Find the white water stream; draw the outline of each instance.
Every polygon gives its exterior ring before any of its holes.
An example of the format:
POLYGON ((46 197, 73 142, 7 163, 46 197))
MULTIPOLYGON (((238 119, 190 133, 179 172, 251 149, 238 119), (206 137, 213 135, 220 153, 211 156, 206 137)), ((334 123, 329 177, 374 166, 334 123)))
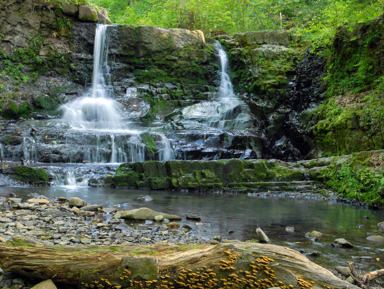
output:
MULTIPOLYGON (((86 94, 67 103, 62 105, 63 115, 62 120, 66 121, 73 130, 79 130, 88 132, 95 132, 97 141, 96 150, 90 151, 85 148, 85 154, 90 162, 108 162, 112 163, 135 162, 145 161, 145 145, 142 141, 140 135, 143 131, 128 128, 123 116, 123 108, 118 102, 113 99, 114 95, 113 85, 111 83, 111 75, 110 68, 108 64, 108 25, 98 24, 96 29, 94 49, 93 70, 92 85, 90 89, 86 94), (100 134, 105 135, 110 135, 108 142, 109 157, 105 159, 105 140, 102 149, 101 147, 100 134)), ((160 134, 161 139, 158 143, 158 150, 159 160, 164 161, 174 159, 174 155, 171 143, 164 134, 160 134)))

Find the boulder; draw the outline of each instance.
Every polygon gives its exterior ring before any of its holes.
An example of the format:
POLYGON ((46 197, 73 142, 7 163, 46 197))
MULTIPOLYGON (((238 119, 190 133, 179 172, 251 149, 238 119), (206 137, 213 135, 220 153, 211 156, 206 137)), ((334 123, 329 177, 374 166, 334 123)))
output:
POLYGON ((98 18, 98 22, 104 24, 112 24, 112 23, 109 18, 108 15, 108 13, 106 9, 103 8, 97 12, 98 18))
POLYGON ((377 225, 378 227, 378 231, 382 233, 384 233, 384 220, 383 222, 379 222, 377 225))
POLYGON ((98 20, 98 14, 95 8, 91 7, 87 5, 81 5, 79 8, 79 19, 86 22, 97 22, 98 20))
POLYGON ((384 237, 379 235, 370 235, 372 236, 368 236, 366 239, 369 241, 379 243, 384 243, 384 237))
POLYGON ((54 282, 50 279, 39 283, 31 288, 32 289, 57 289, 56 284, 55 286, 54 282))
POLYGON ((126 211, 119 211, 115 216, 115 218, 120 218, 134 220, 155 220, 156 216, 161 215, 166 219, 173 220, 181 220, 181 217, 177 216, 178 215, 173 215, 157 212, 154 211, 148 208, 139 208, 134 210, 126 211))
POLYGON ((332 244, 333 247, 340 248, 353 248, 354 246, 354 245, 345 239, 343 238, 338 238, 337 240, 336 238, 332 244))
POLYGON ((314 231, 306 233, 306 237, 310 238, 314 238, 317 242, 323 235, 321 232, 314 230, 314 231))
POLYGON ((257 237, 259 242, 262 243, 269 243, 270 241, 270 239, 268 237, 261 228, 257 228, 256 231, 257 237))
POLYGON ((76 207, 80 208, 85 206, 85 204, 84 200, 81 199, 77 197, 73 197, 71 198, 70 198, 68 203, 69 207, 76 207))
POLYGON ((79 10, 78 6, 72 3, 69 3, 65 2, 63 3, 62 4, 62 10, 64 14, 71 16, 76 16, 78 14, 79 10))

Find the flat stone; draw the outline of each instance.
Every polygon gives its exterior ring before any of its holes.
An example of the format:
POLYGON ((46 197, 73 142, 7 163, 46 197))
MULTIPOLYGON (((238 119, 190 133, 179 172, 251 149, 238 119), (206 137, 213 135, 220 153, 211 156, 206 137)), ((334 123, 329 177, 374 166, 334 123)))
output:
POLYGON ((29 198, 28 203, 32 204, 35 203, 42 205, 46 204, 47 205, 51 202, 47 199, 36 199, 32 198, 34 199, 30 199, 29 198))
POLYGON ((366 239, 369 241, 379 243, 384 243, 384 237, 379 235, 370 235, 372 236, 368 236, 366 239))
POLYGON ((102 209, 102 206, 100 205, 89 205, 82 207, 81 210, 84 211, 97 211, 102 209))
POLYGON ((173 215, 157 212, 154 211, 148 208, 138 208, 140 209, 136 209, 128 211, 119 211, 119 212, 115 214, 115 218, 119 218, 137 220, 155 220, 156 215, 163 215, 164 218, 170 220, 181 220, 181 217, 177 216, 178 215, 173 215))
POLYGON ((57 289, 56 284, 55 286, 54 282, 50 279, 39 283, 31 288, 32 289, 57 289))

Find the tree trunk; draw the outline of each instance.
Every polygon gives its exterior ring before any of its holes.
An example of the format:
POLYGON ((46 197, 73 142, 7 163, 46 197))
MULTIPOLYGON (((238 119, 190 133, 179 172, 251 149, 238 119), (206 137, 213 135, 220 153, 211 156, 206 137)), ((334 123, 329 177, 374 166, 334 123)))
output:
POLYGON ((266 244, 234 242, 220 244, 215 246, 206 244, 175 246, 164 244, 158 244, 146 247, 138 245, 105 248, 99 247, 37 247, 0 245, 0 266, 3 270, 17 273, 28 278, 45 279, 51 279, 56 283, 74 284, 79 287, 92 285, 97 286, 102 284, 104 288, 119 288, 118 286, 133 288, 137 285, 141 288, 154 288, 161 285, 174 284, 175 288, 190 288, 194 284, 203 284, 204 288, 233 288, 233 284, 244 284, 248 286, 260 286, 265 282, 266 286, 288 288, 289 284, 299 289, 299 283, 320 289, 326 286, 333 288, 359 288, 339 279, 327 270, 310 261, 303 255, 291 249, 279 246, 266 244))

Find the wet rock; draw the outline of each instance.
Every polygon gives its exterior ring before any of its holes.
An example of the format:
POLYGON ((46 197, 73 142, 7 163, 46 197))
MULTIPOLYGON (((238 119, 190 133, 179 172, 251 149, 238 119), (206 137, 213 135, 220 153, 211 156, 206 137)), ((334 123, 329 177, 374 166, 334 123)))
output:
POLYGON ((346 240, 347 239, 342 238, 338 238, 337 240, 336 238, 332 244, 333 247, 340 248, 352 248, 354 247, 353 244, 346 240))
POLYGON ((32 289, 57 289, 56 284, 55 286, 54 282, 50 279, 39 283, 31 288, 32 289))
POLYGON ((171 223, 167 224, 168 228, 171 229, 178 229, 180 227, 179 223, 175 222, 169 222, 171 223))
POLYGON ((355 281, 352 276, 349 276, 345 281, 351 284, 355 284, 355 281))
POLYGON ((270 239, 268 237, 261 228, 257 228, 256 230, 257 238, 260 243, 269 243, 270 241, 270 239))
POLYGON ((29 203, 31 204, 36 203, 41 205, 45 204, 47 205, 51 202, 47 199, 29 199, 28 202, 29 203))
POLYGON ((317 231, 314 230, 314 231, 306 233, 306 237, 308 238, 312 238, 316 241, 320 240, 320 238, 324 235, 321 232, 317 231))
POLYGON ((351 271, 350 271, 349 267, 342 266, 338 266, 336 267, 335 268, 336 272, 337 271, 344 276, 347 277, 351 275, 351 271))
POLYGON ((80 210, 85 211, 98 211, 102 209, 102 206, 100 205, 88 205, 80 208, 82 209, 80 210))
POLYGON ((376 225, 378 226, 378 230, 380 233, 384 233, 384 220, 383 222, 380 222, 376 225))
POLYGON ((314 252, 310 252, 308 255, 308 256, 315 257, 319 257, 323 255, 320 251, 312 251, 314 252))
POLYGON ((164 217, 163 215, 156 215, 154 218, 154 219, 156 222, 160 222, 163 221, 164 217))
POLYGON ((193 229, 192 227, 186 224, 183 224, 182 229, 187 230, 189 231, 193 229))
POLYGON ((146 195, 145 196, 141 196, 136 199, 140 201, 149 202, 153 200, 154 199, 150 196, 146 195))
POLYGON ((294 233, 294 227, 292 226, 287 226, 285 229, 285 231, 290 233, 294 233))
POLYGON ((368 236, 366 239, 369 241, 379 243, 384 243, 384 237, 379 235, 370 235, 372 236, 368 236))
POLYGON ((85 204, 84 200, 81 199, 77 197, 73 197, 69 199, 68 206, 71 207, 76 207, 80 208, 85 206, 85 204))
POLYGON ((198 215, 192 214, 188 215, 186 217, 187 220, 199 222, 201 221, 201 219, 198 215))
POLYGON ((138 208, 140 209, 136 209, 128 211, 119 211, 115 216, 115 217, 120 216, 119 218, 136 220, 155 220, 156 215, 162 215, 165 219, 172 220, 182 220, 179 216, 161 213, 160 212, 156 212, 148 208, 138 208))

